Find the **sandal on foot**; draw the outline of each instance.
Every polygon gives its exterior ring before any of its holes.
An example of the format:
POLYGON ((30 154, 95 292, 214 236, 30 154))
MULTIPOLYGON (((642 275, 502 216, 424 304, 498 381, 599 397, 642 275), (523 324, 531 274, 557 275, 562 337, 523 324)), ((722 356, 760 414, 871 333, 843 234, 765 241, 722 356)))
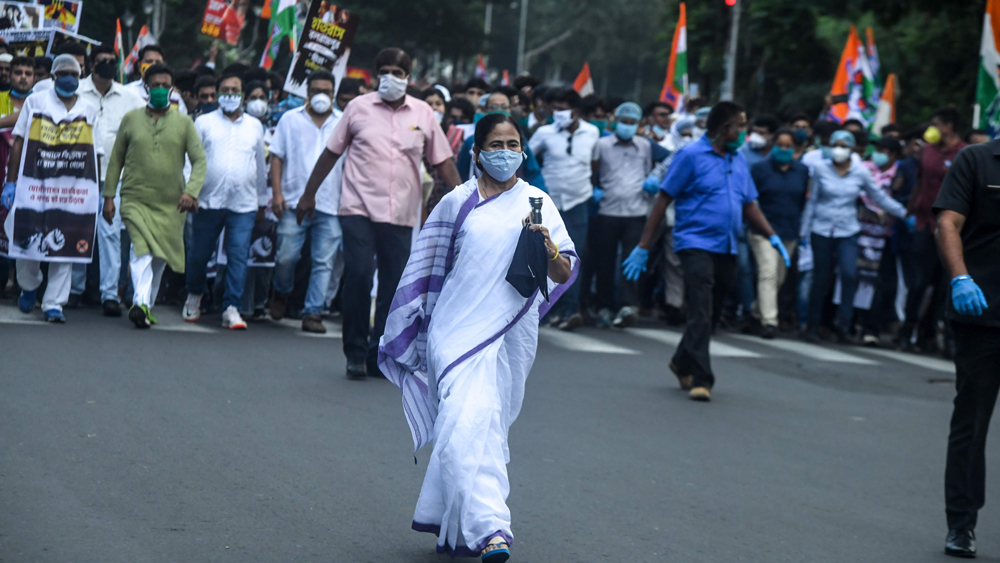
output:
POLYGON ((502 537, 497 536, 488 543, 481 556, 482 563, 504 563, 510 558, 509 545, 502 537))

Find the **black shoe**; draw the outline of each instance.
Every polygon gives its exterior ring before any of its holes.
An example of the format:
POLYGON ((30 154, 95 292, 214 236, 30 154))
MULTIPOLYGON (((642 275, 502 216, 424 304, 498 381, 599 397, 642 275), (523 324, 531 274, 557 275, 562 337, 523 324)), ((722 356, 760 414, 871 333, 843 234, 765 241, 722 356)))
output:
POLYGON ((850 335, 847 331, 838 330, 837 335, 837 343, 844 345, 849 345, 854 343, 850 335))
POLYGON ((117 301, 111 300, 105 300, 102 304, 103 311, 103 315, 109 317, 121 317, 122 313, 120 305, 117 301))
POLYGON ((808 342, 816 344, 823 342, 818 332, 813 329, 808 329, 803 335, 803 339, 808 342))
POLYGON ((367 376, 367 370, 364 362, 348 362, 347 367, 347 375, 348 379, 357 380, 364 380, 367 376))
POLYGON ((964 558, 976 558, 975 537, 973 530, 951 529, 946 537, 945 554, 950 556, 964 558))
POLYGON ((760 335, 763 339, 775 339, 777 332, 777 327, 771 325, 767 325, 762 328, 760 335))
POLYGON ((82 294, 78 294, 70 293, 65 308, 72 309, 76 309, 80 307, 82 299, 82 294))

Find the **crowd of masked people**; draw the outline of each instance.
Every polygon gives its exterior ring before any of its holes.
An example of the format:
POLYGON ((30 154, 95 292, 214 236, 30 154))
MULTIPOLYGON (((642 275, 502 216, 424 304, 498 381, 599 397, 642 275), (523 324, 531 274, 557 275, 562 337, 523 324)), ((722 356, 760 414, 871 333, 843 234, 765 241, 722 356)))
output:
MULTIPOLYGON (((682 262, 674 251, 672 204, 652 240, 647 269, 635 280, 622 274, 622 262, 637 246, 675 154, 706 135, 711 108, 701 98, 686 99, 680 109, 660 100, 643 105, 623 99, 581 96, 570 87, 546 84, 532 76, 518 76, 511 85, 492 86, 480 78, 449 85, 413 81, 410 56, 398 49, 385 49, 375 61, 375 84, 318 71, 308 76, 305 98, 287 94, 282 75, 238 63, 217 70, 213 60, 192 69, 171 70, 159 45, 140 50, 131 82, 120 84, 112 49, 68 43, 58 52, 79 62, 75 95, 96 107, 105 149, 100 161, 104 196, 93 263, 72 265, 72 275, 51 275, 29 292, 18 279, 12 260, 0 258, 0 287, 28 313, 40 302, 46 321, 65 322, 64 308, 99 304, 107 316, 121 316, 124 302, 136 327, 155 325, 154 304, 181 304, 183 320, 196 323, 204 312, 222 312, 225 328, 246 329, 246 320, 296 318, 305 332, 325 333, 324 316, 342 315, 349 375, 372 371, 377 344, 414 232, 449 188, 483 173, 473 162, 474 126, 484 114, 506 113, 518 120, 526 140, 526 159, 516 174, 550 194, 581 254, 583 267, 576 281, 542 323, 559 329, 627 327, 650 315, 681 325, 687 313, 682 262), (178 115, 174 160, 143 156, 141 123, 129 114, 178 115), (170 186, 157 184, 170 167, 183 167, 184 182, 170 186), (165 190, 178 190, 179 202, 167 206, 146 202, 165 190), (128 202, 146 205, 142 220, 128 202)), ((982 131, 965 131, 955 108, 944 106, 913 130, 887 124, 875 136, 858 119, 839 123, 804 115, 753 115, 734 155, 746 160, 759 195, 757 204, 790 255, 787 266, 772 240, 745 224, 739 231, 736 279, 731 292, 713 297, 723 327, 772 338, 782 332, 799 334, 810 341, 830 340, 949 352, 949 333, 942 315, 948 288, 934 247, 932 206, 951 161, 964 145, 988 140, 982 131)), ((8 143, 0 143, 0 157, 6 163, 12 128, 26 98, 55 87, 51 59, 13 57, 0 47, 0 127, 8 143)))

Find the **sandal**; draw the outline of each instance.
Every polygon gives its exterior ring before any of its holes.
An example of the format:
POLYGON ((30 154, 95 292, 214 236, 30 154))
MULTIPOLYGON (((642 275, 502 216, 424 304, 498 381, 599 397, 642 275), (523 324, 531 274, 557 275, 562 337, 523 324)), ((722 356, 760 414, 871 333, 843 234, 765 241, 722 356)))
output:
POLYGON ((497 536, 492 538, 483 551, 481 555, 481 561, 484 563, 504 563, 510 558, 509 546, 502 536, 497 536))

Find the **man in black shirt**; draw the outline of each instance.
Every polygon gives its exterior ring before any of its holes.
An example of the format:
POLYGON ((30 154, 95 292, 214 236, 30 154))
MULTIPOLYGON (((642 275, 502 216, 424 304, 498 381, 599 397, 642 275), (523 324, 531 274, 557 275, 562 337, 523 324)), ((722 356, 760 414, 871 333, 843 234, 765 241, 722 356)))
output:
POLYGON ((1000 262, 997 258, 1000 253, 1000 140, 969 147, 959 152, 947 173, 934 207, 938 221, 937 243, 942 258, 951 278, 951 303, 947 311, 955 334, 956 394, 949 438, 945 480, 946 510, 949 529, 945 549, 946 554, 959 557, 975 557, 975 528, 978 510, 984 506, 986 434, 1000 387, 1000 262))

